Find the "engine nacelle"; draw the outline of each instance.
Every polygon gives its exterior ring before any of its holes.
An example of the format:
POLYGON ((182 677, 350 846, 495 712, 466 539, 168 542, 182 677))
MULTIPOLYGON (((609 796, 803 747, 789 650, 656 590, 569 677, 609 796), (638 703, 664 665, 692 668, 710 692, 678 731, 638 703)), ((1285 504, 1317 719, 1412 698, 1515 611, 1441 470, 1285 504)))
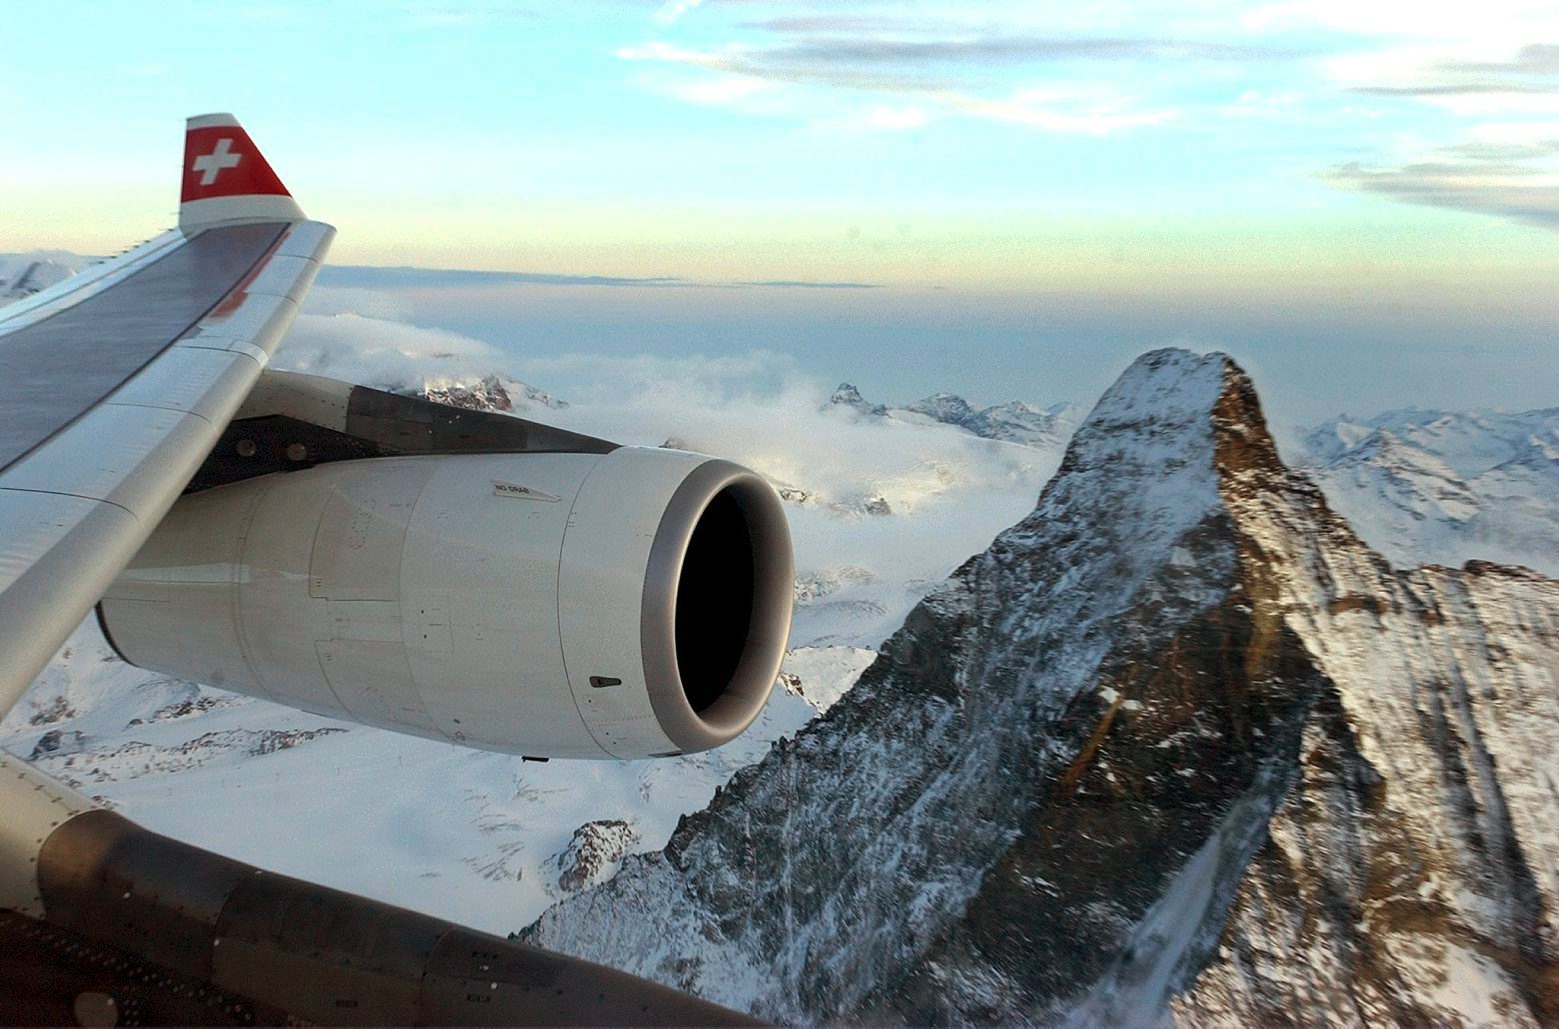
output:
POLYGON ((470 746, 530 756, 634 758, 710 749, 738 735, 758 715, 776 678, 789 631, 794 573, 788 530, 778 498, 758 475, 726 461, 667 449, 621 448, 606 454, 538 453, 389 457, 329 463, 193 493, 179 501, 98 607, 104 630, 123 658, 138 666, 331 716, 470 746))

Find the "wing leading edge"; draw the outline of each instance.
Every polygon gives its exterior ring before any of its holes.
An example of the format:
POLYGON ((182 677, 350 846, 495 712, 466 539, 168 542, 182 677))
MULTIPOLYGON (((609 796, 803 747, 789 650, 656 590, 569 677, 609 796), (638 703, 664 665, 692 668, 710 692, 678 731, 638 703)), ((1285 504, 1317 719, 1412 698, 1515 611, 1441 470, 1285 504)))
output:
POLYGON ((308 220, 235 118, 224 114, 191 118, 187 129, 179 227, 0 313, 0 510, 0 714, 12 705, 147 538, 196 471, 255 383, 291 324, 335 233, 331 226, 308 220))
MULTIPOLYGON (((318 1024, 746 1024, 746 1017, 610 969, 513 943, 375 901, 265 871, 144 830, 19 759, 0 752, 0 1023, 15 1024, 318 1024)), ((0 715, 6 711, 151 534, 242 405, 290 325, 335 231, 307 219, 231 115, 207 115, 189 122, 180 227, 0 314, 0 606, 0 715)))

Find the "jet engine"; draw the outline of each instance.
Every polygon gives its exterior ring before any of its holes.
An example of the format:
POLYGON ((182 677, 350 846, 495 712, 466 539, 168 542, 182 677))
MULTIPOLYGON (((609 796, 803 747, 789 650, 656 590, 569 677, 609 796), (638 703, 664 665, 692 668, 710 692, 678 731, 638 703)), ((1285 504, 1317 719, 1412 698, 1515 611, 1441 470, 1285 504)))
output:
POLYGON ((182 497, 98 607, 101 623, 114 648, 131 664, 326 715, 468 746, 535 757, 639 758, 705 750, 727 742, 751 724, 768 698, 786 645, 792 602, 792 558, 786 521, 775 494, 757 474, 723 460, 673 450, 622 447, 603 452, 417 454, 334 461, 202 489, 182 497))

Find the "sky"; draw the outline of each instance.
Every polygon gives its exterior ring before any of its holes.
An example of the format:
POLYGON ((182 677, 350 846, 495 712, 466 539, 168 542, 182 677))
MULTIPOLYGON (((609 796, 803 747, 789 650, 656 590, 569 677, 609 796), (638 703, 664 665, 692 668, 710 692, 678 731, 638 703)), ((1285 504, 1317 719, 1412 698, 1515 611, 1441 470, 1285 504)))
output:
POLYGON ((899 402, 946 387, 980 402, 1090 400, 1140 351, 1168 343, 1233 352, 1292 419, 1407 405, 1516 408, 1559 405, 1559 8, 1550 3, 1100 3, 780 2, 773 0, 427 3, 57 3, 8 6, 0 17, 0 252, 49 248, 107 254, 172 224, 182 117, 215 109, 237 112, 306 210, 338 227, 335 282, 400 296, 412 321, 496 344, 527 369, 560 374, 547 388, 586 388, 591 362, 754 354, 820 380, 851 379, 874 398, 899 402), (387 276, 374 267, 517 272, 519 277, 387 276))

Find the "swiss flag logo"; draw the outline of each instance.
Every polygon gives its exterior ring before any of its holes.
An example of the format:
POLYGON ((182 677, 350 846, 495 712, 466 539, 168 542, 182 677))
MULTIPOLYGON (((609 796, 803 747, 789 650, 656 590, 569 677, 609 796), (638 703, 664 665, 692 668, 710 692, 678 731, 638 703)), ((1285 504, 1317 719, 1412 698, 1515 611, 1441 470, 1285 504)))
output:
POLYGON ((237 125, 194 128, 187 130, 181 203, 210 198, 252 195, 290 195, 245 131, 237 125))

